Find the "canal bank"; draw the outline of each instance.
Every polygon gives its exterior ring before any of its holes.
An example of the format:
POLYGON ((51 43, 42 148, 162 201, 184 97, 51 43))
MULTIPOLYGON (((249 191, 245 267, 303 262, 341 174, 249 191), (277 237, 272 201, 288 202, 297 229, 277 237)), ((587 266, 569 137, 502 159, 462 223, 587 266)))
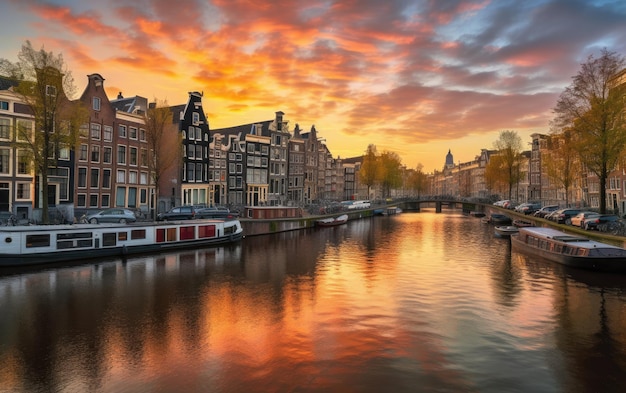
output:
MULTIPOLYGON (((240 218, 245 237, 272 234, 283 232, 306 229, 315 227, 317 220, 337 216, 340 214, 331 214, 327 215, 312 215, 295 218, 252 219, 240 218)), ((342 212, 341 214, 347 214, 349 221, 358 219, 374 217, 376 209, 365 209, 363 210, 342 212)))

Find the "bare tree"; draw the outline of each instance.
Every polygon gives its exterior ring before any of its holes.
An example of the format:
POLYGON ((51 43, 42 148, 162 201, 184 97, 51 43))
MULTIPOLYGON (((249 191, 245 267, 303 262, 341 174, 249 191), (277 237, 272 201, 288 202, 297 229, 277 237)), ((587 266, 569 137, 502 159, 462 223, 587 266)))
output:
POLYGON ((151 104, 145 114, 146 137, 150 153, 150 157, 148 163, 153 182, 155 186, 155 195, 158 200, 160 193, 160 189, 159 185, 163 177, 173 165, 177 163, 182 159, 181 150, 182 146, 180 133, 178 132, 178 128, 173 122, 173 117, 172 112, 166 101, 158 102, 155 98, 155 102, 151 104))
POLYGON ((18 55, 18 62, 13 63, 5 59, 0 61, 0 71, 3 75, 12 79, 18 84, 13 90, 19 97, 23 104, 27 106, 33 117, 34 129, 22 126, 15 129, 14 147, 28 151, 33 161, 38 178, 41 197, 38 202, 42 210, 42 219, 45 224, 49 223, 48 204, 48 170, 57 166, 57 158, 61 149, 74 149, 78 141, 81 125, 88 121, 88 112, 79 101, 72 102, 67 98, 75 93, 73 79, 61 56, 43 49, 35 50, 29 40, 25 42, 18 55))
POLYGON ((554 134, 548 139, 548 154, 542 155, 542 166, 553 184, 557 184, 565 190, 565 198, 566 206, 569 206, 569 196, 571 188, 580 172, 580 165, 575 151, 575 147, 570 129, 562 132, 554 134))
POLYGON ((560 96, 554 111, 556 115, 555 123, 560 127, 570 129, 582 164, 599 179, 600 205, 600 213, 606 213, 606 184, 608 176, 617 166, 626 146, 626 116, 624 116, 624 102, 626 87, 626 83, 620 83, 616 76, 624 69, 626 63, 624 57, 603 48, 599 57, 589 56, 572 82, 560 96))

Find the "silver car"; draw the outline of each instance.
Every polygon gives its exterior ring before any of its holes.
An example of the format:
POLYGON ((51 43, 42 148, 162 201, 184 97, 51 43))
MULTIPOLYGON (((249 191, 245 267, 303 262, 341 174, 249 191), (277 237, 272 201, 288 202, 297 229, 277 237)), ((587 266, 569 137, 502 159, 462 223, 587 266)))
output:
POLYGON ((133 211, 123 208, 110 208, 87 216, 86 221, 93 224, 104 223, 132 223, 136 221, 136 217, 133 211))

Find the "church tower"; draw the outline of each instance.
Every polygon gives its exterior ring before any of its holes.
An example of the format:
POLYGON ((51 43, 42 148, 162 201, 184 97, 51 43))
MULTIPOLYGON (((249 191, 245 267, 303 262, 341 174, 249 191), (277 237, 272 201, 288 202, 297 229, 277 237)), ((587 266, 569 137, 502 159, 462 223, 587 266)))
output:
POLYGON ((451 155, 451 151, 450 149, 446 156, 445 164, 445 168, 448 169, 454 168, 454 161, 452 153, 451 155))

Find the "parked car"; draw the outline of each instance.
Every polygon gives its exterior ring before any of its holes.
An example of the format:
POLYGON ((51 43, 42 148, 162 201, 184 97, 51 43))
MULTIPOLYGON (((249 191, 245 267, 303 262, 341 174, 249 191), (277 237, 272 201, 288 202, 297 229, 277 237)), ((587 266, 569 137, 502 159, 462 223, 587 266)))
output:
POLYGON ((205 218, 228 219, 232 219, 238 217, 239 214, 236 212, 231 212, 228 208, 224 207, 208 207, 206 208, 197 209, 196 212, 195 218, 205 218))
POLYGON ((559 209, 558 205, 550 205, 542 207, 533 214, 536 217, 545 218, 549 214, 559 209))
POLYGON ((537 211, 541 208, 541 204, 537 203, 523 203, 515 207, 515 211, 528 215, 532 214, 537 211))
POLYGON ((506 208, 511 204, 511 201, 509 200, 500 200, 498 201, 493 203, 494 207, 495 206, 506 208))
POLYGON ((201 209, 191 205, 175 207, 171 209, 167 212, 159 213, 156 218, 157 221, 187 220, 198 218, 196 216, 197 211, 201 209))
POLYGON ((85 220, 90 223, 94 224, 103 223, 132 223, 137 220, 134 212, 128 209, 122 208, 111 208, 99 212, 94 214, 87 215, 85 220))
POLYGON ((559 224, 571 224, 571 218, 581 212, 581 209, 568 208, 564 208, 566 209, 561 209, 557 211, 550 215, 550 220, 554 221, 559 224))
POLYGON ((589 217, 599 214, 597 212, 589 211, 581 211, 581 212, 572 217, 571 218, 571 225, 573 226, 577 226, 581 228, 583 228, 584 221, 589 217))
POLYGON ((584 221, 583 228, 586 230, 599 230, 599 226, 606 223, 620 220, 619 216, 611 214, 598 214, 598 215, 590 217, 584 221))

